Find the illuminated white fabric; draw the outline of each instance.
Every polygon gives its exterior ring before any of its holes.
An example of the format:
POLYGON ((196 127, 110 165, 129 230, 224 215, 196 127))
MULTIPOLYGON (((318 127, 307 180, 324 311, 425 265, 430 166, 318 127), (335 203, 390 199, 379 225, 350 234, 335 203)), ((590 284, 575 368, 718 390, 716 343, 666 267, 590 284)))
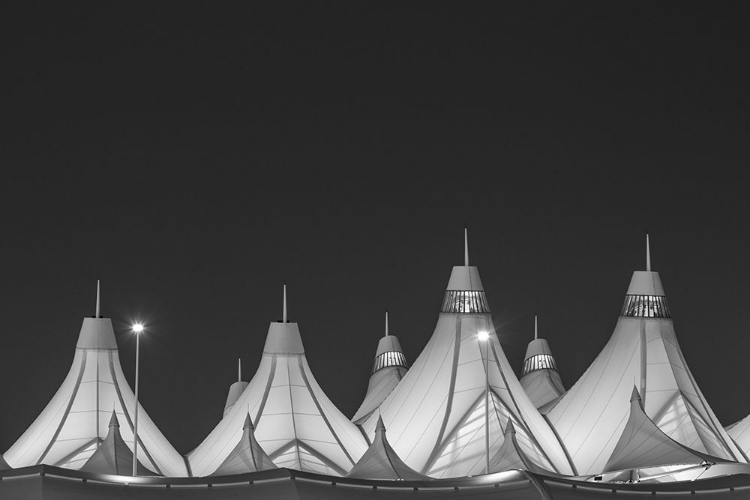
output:
POLYGON ((352 469, 347 476, 356 478, 371 479, 416 480, 430 479, 429 478, 413 470, 400 459, 387 441, 385 429, 381 420, 379 420, 373 442, 366 452, 352 469))
POLYGON ((367 449, 367 443, 359 430, 333 404, 318 385, 310 370, 303 350, 296 323, 277 323, 271 325, 263 355, 258 370, 234 406, 199 446, 187 455, 194 476, 212 475, 241 439, 243 424, 248 411, 255 425, 255 438, 277 466, 330 475, 345 475, 367 449))
POLYGON ((255 439, 253 425, 248 414, 243 427, 243 434, 240 440, 224 461, 213 474, 217 476, 241 474, 265 470, 276 469, 277 467, 255 439))
POLYGON ((504 434, 504 440, 502 446, 497 451, 490 461, 489 469, 491 473, 506 471, 514 469, 521 469, 544 474, 549 474, 549 471, 537 466, 533 461, 527 458, 518 443, 515 434, 515 427, 510 420, 506 426, 504 434))
MULTIPOLYGON (((3 456, 14 469, 42 463, 66 468, 79 469, 91 456, 108 434, 108 425, 113 408, 121 424, 120 432, 125 443, 132 449, 133 441, 133 421, 135 397, 123 375, 110 318, 85 318, 71 368, 59 389, 39 416, 3 456), (115 346, 104 349, 100 346, 115 346)), ((158 429, 143 408, 139 404, 139 460, 150 469, 165 476, 188 476, 183 457, 175 450, 158 429)))
MULTIPOLYGON (((109 425, 109 431, 103 443, 96 449, 92 455, 80 469, 82 471, 103 474, 125 475, 132 476, 133 453, 121 437, 119 421, 113 412, 109 425)), ((144 467, 141 460, 139 459, 137 472, 139 476, 152 476, 156 474, 144 467)))
MULTIPOLYGON (((546 415, 562 440, 576 467, 579 474, 598 474, 602 471, 626 425, 629 413, 629 398, 634 383, 638 388, 643 401, 645 413, 655 421, 667 435, 684 445, 719 458, 745 461, 721 426, 697 385, 685 362, 675 335, 672 318, 630 317, 620 316, 610 339, 596 359, 576 383, 546 415), (690 410, 681 411, 678 407, 682 398, 689 403, 690 410), (689 423, 696 428, 695 433, 684 433, 681 429, 689 423)), ((643 282, 660 282, 657 273, 646 273, 657 277, 651 279, 643 278, 644 272, 637 272, 643 282)), ((642 293, 633 284, 636 280, 634 275, 629 294, 642 293)))
POLYGON ((360 424, 370 416, 380 405, 398 384, 407 370, 399 366, 390 366, 381 369, 372 374, 369 381, 366 395, 360 407, 352 418, 352 422, 356 424, 360 424))
POLYGON ((532 371, 523 376, 520 380, 521 385, 528 396, 536 408, 540 408, 561 396, 565 391, 559 374, 556 370, 544 369, 532 371))
POLYGON ((746 458, 750 455, 750 415, 743 419, 727 427, 726 429, 729 435, 744 454, 746 458))
POLYGON ((611 455, 604 468, 605 471, 614 471, 670 465, 700 464, 705 461, 714 462, 713 458, 690 449, 667 436, 644 412, 637 391, 633 389, 628 420, 611 455))
MULTIPOLYGON (((484 344, 476 338, 479 331, 494 332, 491 316, 486 313, 441 313, 432 337, 418 358, 399 384, 380 406, 380 413, 388 429, 389 441, 394 449, 407 465, 420 472, 435 477, 455 477, 482 473, 486 467, 484 422, 485 392, 484 344)), ((502 446, 504 421, 511 416, 521 437, 518 442, 528 456, 545 464, 546 468, 564 473, 572 473, 555 435, 523 391, 498 341, 497 334, 490 337, 489 362, 489 378, 494 407, 490 421, 491 453, 495 452, 502 446)), ((372 416, 361 425, 370 435, 374 432, 375 420, 372 416)), ((452 276, 453 280, 467 268, 455 267, 452 276)))

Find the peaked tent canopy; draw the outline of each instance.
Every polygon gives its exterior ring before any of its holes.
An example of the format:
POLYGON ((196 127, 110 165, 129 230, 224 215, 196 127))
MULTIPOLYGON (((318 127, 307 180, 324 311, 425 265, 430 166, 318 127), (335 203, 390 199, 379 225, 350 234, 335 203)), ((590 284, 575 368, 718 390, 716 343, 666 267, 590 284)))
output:
POLYGON ((243 434, 241 440, 229 454, 224 461, 212 475, 218 476, 223 475, 233 475, 259 471, 264 470, 276 469, 277 467, 258 443, 254 434, 254 428, 249 413, 243 426, 243 434))
POLYGON ((630 412, 628 421, 603 471, 616 471, 670 465, 699 464, 705 461, 712 462, 723 461, 689 449, 667 436, 645 413, 642 406, 642 401, 637 389, 634 386, 630 402, 630 412))
POLYGON ((635 271, 632 277, 620 316, 610 340, 595 360, 576 383, 545 415, 557 431, 580 474, 597 474, 603 471, 627 423, 630 412, 628 397, 635 382, 642 398, 644 411, 666 435, 688 448, 719 458, 745 462, 743 456, 724 430, 705 399, 687 365, 677 340, 670 312, 659 274, 650 270, 650 252, 647 252, 647 271, 635 271))
MULTIPOLYGON (((389 430, 390 442, 396 452, 408 465, 423 474, 439 478, 471 475, 486 472, 486 405, 491 401, 489 424, 491 453, 495 453, 505 440, 503 430, 511 420, 517 432, 518 444, 529 459, 546 469, 563 473, 573 472, 555 435, 526 395, 508 362, 496 335, 485 294, 477 268, 468 265, 468 250, 465 250, 465 265, 453 268, 433 335, 408 372, 380 407, 380 413, 389 430), (486 378, 489 382, 489 395, 486 390, 486 378)), ((372 415, 361 427, 371 434, 375 423, 372 415)))
MULTIPOLYGON (((97 449, 85 464, 81 467, 81 471, 104 474, 109 474, 131 476, 133 471, 132 467, 133 463, 133 453, 123 439, 120 433, 120 425, 115 411, 113 410, 109 425, 109 431, 104 441, 97 449)), ((155 475, 152 471, 148 470, 139 459, 137 472, 139 476, 151 476, 155 475)))
POLYGON ((504 434, 504 441, 502 445, 491 459, 489 468, 491 473, 506 471, 514 469, 521 469, 536 473, 540 473, 548 475, 551 472, 538 466, 532 461, 528 459, 523 451, 519 446, 516 439, 516 432, 512 421, 508 421, 504 434))
MULTIPOLYGON (((113 407, 123 425, 121 431, 123 440, 132 450, 133 440, 133 418, 135 407, 135 398, 122 371, 111 319, 99 316, 99 294, 97 289, 97 301, 96 316, 89 318, 84 318, 70 371, 55 395, 37 418, 3 456, 15 468, 41 464, 46 464, 65 468, 78 469, 90 458, 108 434, 109 417, 113 407)), ((183 458, 171 445, 150 418, 143 408, 139 405, 138 451, 139 457, 147 468, 165 476, 187 476, 188 472, 183 458)))
POLYGON ((358 425, 364 422, 379 406, 397 385, 408 370, 406 359, 397 336, 388 334, 388 314, 386 314, 385 336, 379 340, 371 376, 369 381, 366 395, 360 407, 351 420, 358 425))
POLYGON ((536 408, 540 408, 561 396, 565 391, 553 356, 547 340, 537 337, 537 319, 535 315, 535 338, 527 347, 520 384, 536 408))
POLYGON ((417 480, 426 480, 430 478, 417 472, 404 463, 389 444, 386 437, 386 431, 382 419, 378 417, 373 443, 349 473, 347 477, 367 479, 417 480))
POLYGON ((741 451, 746 460, 747 460, 750 455, 750 414, 748 416, 737 422, 729 426, 725 429, 730 437, 734 441, 741 451))
POLYGON ((255 424, 255 438, 277 466, 322 474, 344 476, 368 448, 362 433, 333 404, 318 385, 307 363, 298 324, 286 321, 286 291, 285 287, 283 321, 270 324, 261 361, 256 373, 234 406, 197 448, 187 455, 194 476, 205 476, 215 472, 242 438, 242 425, 248 410, 255 424))
POLYGON ((231 385, 229 389, 225 406, 223 413, 223 416, 226 416, 231 409, 244 391, 248 384, 248 382, 242 381, 241 364, 241 360, 238 360, 238 380, 231 385))

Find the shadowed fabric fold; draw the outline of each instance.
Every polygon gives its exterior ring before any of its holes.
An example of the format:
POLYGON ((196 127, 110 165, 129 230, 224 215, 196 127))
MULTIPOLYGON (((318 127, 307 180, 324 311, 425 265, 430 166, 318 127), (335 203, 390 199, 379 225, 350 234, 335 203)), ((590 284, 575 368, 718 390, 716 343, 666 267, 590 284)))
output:
POLYGON ((727 461, 709 456, 688 448, 675 441, 665 434, 644 412, 641 399, 637 390, 634 386, 631 398, 629 419, 604 469, 606 471, 615 471, 669 465, 699 464, 705 461, 711 463, 727 461))
POLYGON ((247 414, 243 429, 243 434, 241 440, 215 472, 211 475, 215 476, 241 474, 278 468, 258 443, 255 438, 253 425, 249 414, 247 414))
POLYGON ((382 419, 378 417, 375 436, 372 444, 346 477, 366 479, 420 480, 427 480, 431 478, 417 472, 404 463, 398 456, 387 441, 385 429, 382 419))
MULTIPOLYGON (((85 464, 81 467, 81 471, 94 473, 132 476, 133 454, 129 447, 124 441, 120 433, 120 425, 115 411, 113 411, 110 421, 108 434, 105 439, 85 464)), ((136 473, 140 476, 155 476, 156 474, 145 467, 139 461, 136 473)))
POLYGON ((523 451, 518 445, 516 438, 516 432, 513 423, 509 419, 504 434, 505 438, 503 444, 490 461, 489 469, 491 473, 500 472, 515 469, 520 469, 532 472, 546 474, 551 474, 549 471, 538 466, 532 461, 528 459, 523 451))

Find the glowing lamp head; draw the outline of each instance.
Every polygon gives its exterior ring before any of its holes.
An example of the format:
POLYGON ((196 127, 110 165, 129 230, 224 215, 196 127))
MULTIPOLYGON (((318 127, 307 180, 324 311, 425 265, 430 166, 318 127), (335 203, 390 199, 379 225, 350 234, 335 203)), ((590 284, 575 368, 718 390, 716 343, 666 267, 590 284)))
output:
POLYGON ((478 340, 483 342, 488 340, 490 336, 490 333, 486 331, 481 331, 477 333, 478 340))
POLYGON ((142 323, 134 323, 136 324, 132 325, 132 331, 137 334, 143 333, 144 327, 142 323))

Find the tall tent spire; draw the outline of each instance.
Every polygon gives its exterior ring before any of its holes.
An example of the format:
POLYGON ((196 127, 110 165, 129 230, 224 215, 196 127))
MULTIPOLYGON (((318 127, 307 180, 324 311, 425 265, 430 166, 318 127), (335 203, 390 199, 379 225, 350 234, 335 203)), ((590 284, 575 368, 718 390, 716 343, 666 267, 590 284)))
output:
POLYGON ((283 323, 287 323, 287 305, 286 288, 286 284, 284 284, 283 289, 283 316, 282 321, 283 323))
POLYGON ((650 251, 649 236, 647 232, 646 237, 646 271, 650 272, 651 270, 651 262, 650 251))
POLYGON ((469 260, 468 239, 468 230, 466 226, 465 229, 465 264, 464 264, 467 268, 469 265, 469 260))
POLYGON ((386 310, 385 315, 385 336, 388 336, 389 334, 388 316, 388 312, 386 310))
POLYGON ((242 371, 241 362, 241 358, 238 358, 238 382, 242 382, 242 371))
POLYGON ((535 313, 534 337, 534 339, 537 340, 538 338, 538 317, 535 313))
POLYGON ((99 318, 100 316, 100 280, 97 280, 97 292, 96 303, 95 318, 99 318))

